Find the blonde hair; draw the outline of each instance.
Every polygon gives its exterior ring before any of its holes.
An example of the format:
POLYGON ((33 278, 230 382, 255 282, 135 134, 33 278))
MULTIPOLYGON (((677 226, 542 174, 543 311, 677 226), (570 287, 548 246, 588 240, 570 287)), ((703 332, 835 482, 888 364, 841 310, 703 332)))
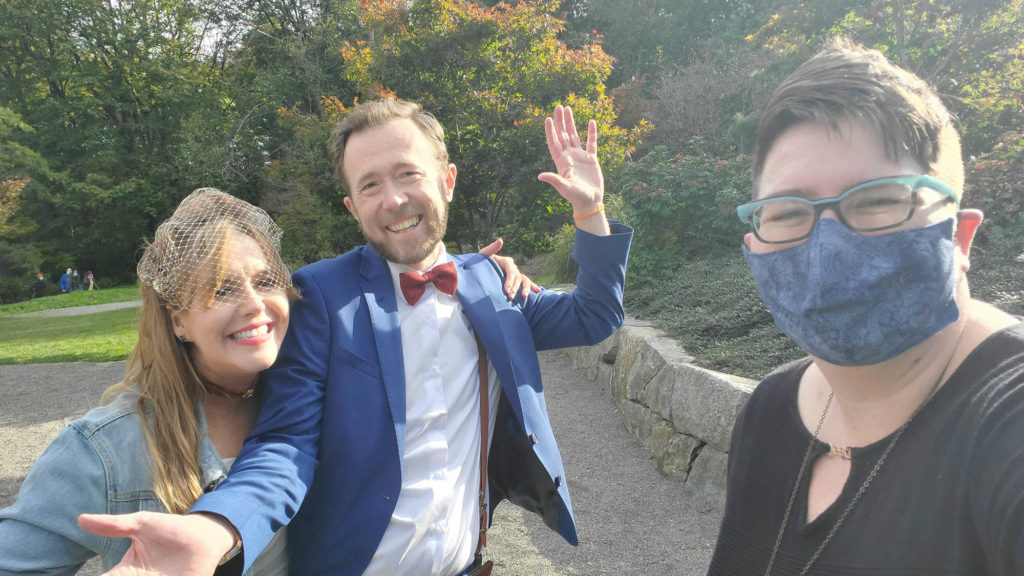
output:
POLYGON ((199 454, 202 439, 196 414, 196 405, 201 399, 204 391, 185 348, 175 339, 169 314, 157 293, 149 286, 141 284, 142 306, 139 318, 139 332, 138 341, 127 360, 124 379, 106 390, 101 398, 105 404, 125 391, 138 393, 138 405, 152 465, 154 493, 167 511, 173 513, 185 513, 202 494, 199 454))
POLYGON ((154 492, 167 512, 185 513, 203 493, 200 465, 200 452, 203 439, 196 409, 206 393, 191 356, 191 344, 181 342, 175 337, 171 317, 171 310, 206 309, 213 305, 215 292, 224 281, 230 241, 236 234, 254 240, 263 251, 267 266, 277 279, 274 287, 286 290, 292 301, 298 297, 276 246, 280 231, 260 208, 217 190, 201 188, 183 200, 172 216, 159 227, 153 241, 146 247, 139 264, 139 282, 142 299, 137 343, 127 359, 124 379, 104 392, 102 400, 105 404, 123 392, 138 394, 137 400, 152 466, 154 492))

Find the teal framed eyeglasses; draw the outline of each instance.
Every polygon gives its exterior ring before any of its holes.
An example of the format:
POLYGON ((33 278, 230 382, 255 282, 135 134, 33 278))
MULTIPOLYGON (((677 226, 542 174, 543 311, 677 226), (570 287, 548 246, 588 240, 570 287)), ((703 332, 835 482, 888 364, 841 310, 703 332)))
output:
POLYGON ((851 188, 836 197, 814 200, 798 196, 776 196, 753 201, 737 207, 737 213, 741 221, 749 226, 757 239, 764 243, 775 244, 795 242, 810 237, 824 209, 832 208, 846 227, 856 232, 875 232, 899 227, 912 219, 918 206, 918 191, 923 188, 935 191, 945 195, 944 202, 959 202, 959 196, 954 190, 936 178, 926 175, 913 175, 885 178, 865 182, 851 188))

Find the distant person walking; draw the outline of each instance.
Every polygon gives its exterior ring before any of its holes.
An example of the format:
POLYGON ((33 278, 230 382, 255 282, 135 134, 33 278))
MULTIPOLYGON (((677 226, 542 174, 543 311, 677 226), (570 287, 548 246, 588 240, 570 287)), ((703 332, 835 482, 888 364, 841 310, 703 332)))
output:
POLYGON ((71 286, 71 279, 72 269, 68 267, 65 272, 61 277, 60 282, 60 286, 61 292, 65 294, 69 293, 71 286))
POLYGON ((84 282, 84 289, 88 291, 99 290, 99 287, 95 280, 93 272, 90 269, 86 274, 84 282))
POLYGON ((46 296, 47 288, 43 273, 37 274, 37 279, 32 285, 31 290, 31 294, 32 298, 38 298, 46 296))
POLYGON ((69 291, 78 291, 83 290, 82 278, 79 273, 77 269, 74 269, 72 273, 69 291))

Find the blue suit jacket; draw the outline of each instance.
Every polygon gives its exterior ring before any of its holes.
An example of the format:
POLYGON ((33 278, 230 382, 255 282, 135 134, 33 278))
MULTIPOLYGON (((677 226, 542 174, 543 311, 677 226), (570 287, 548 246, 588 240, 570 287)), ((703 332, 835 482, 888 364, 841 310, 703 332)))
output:
MULTIPOLYGON (((292 305, 291 325, 276 364, 265 375, 265 397, 260 417, 226 481, 199 500, 193 510, 220 513, 239 530, 244 544, 246 570, 280 525, 290 522, 288 540, 292 574, 360 575, 369 563, 390 520, 402 485, 406 387, 396 297, 388 266, 373 249, 365 245, 339 257, 305 266, 293 275, 303 299, 292 305)), ((493 261, 478 254, 455 256, 459 272, 457 296, 482 341, 501 382, 502 392, 489 460, 488 475, 491 507, 504 498, 535 512, 574 546, 578 542, 563 466, 547 416, 536 350, 595 344, 612 334, 623 322, 622 292, 632 229, 613 222, 612 236, 600 237, 577 230, 574 257, 581 267, 573 294, 545 291, 509 303, 502 291, 503 276, 493 261)))

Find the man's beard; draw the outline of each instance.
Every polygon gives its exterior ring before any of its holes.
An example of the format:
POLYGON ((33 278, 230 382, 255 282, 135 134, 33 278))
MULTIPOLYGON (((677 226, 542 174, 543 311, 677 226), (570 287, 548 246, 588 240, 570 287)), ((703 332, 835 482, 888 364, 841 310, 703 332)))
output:
POLYGON ((431 254, 443 239, 446 232, 448 217, 448 203, 442 200, 440 211, 436 220, 432 220, 426 224, 429 228, 429 233, 427 238, 422 244, 400 250, 396 250, 384 243, 375 241, 368 236, 362 226, 359 226, 366 240, 377 253, 386 260, 411 266, 418 265, 431 254))

